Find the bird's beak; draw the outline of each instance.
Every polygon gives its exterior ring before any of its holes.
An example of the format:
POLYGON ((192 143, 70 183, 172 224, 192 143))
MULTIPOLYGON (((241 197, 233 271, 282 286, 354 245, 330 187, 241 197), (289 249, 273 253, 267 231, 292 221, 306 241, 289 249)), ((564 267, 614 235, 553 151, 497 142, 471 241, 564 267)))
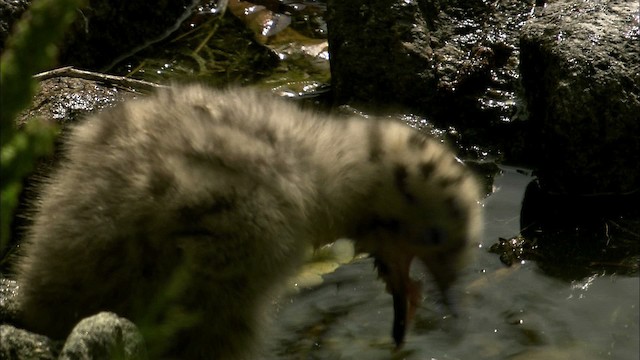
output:
POLYGON ((450 256, 445 253, 436 252, 432 253, 428 253, 420 256, 420 260, 428 270, 440 293, 440 303, 445 306, 446 310, 452 315, 457 316, 457 309, 449 291, 452 284, 456 281, 460 265, 459 260, 454 256, 450 256))
POLYGON ((393 297, 394 316, 393 323, 392 334, 397 349, 402 346, 407 328, 413 318, 417 307, 421 299, 421 283, 410 278, 409 273, 411 262, 413 256, 388 259, 380 257, 375 257, 375 263, 379 273, 379 277, 386 282, 386 289, 393 297))
MULTIPOLYGON (((392 334, 397 350, 402 346, 407 328, 413 319, 416 310, 422 299, 422 289, 421 282, 412 279, 409 274, 410 267, 413 256, 396 256, 391 258, 382 256, 375 256, 375 262, 380 278, 385 281, 387 290, 393 297, 394 316, 392 334)), ((452 302, 449 297, 448 289, 455 279, 456 269, 436 253, 418 256, 419 260, 424 264, 431 274, 440 291, 442 297, 441 301, 450 311, 454 311, 452 302)))

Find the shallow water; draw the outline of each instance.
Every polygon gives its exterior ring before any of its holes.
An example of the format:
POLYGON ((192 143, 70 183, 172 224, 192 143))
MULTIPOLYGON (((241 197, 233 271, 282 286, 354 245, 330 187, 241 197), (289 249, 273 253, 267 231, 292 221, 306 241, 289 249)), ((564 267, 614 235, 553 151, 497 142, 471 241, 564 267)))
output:
MULTIPOLYGON (((394 353, 390 334, 393 314, 391 296, 385 293, 383 283, 377 282, 371 259, 361 259, 340 267, 334 272, 324 276, 324 283, 279 301, 277 316, 270 330, 269 342, 274 351, 266 358, 273 359, 638 359, 639 350, 640 284, 637 277, 598 275, 570 282, 546 276, 530 261, 506 269, 497 256, 486 251, 500 237, 510 237, 518 234, 520 207, 525 187, 531 177, 506 166, 494 183, 495 192, 484 201, 485 215, 485 230, 483 241, 476 250, 476 261, 466 269, 457 287, 459 318, 453 318, 438 306, 436 293, 427 280, 424 300, 402 349, 394 353)), ((426 276, 418 270, 417 275, 426 276)))

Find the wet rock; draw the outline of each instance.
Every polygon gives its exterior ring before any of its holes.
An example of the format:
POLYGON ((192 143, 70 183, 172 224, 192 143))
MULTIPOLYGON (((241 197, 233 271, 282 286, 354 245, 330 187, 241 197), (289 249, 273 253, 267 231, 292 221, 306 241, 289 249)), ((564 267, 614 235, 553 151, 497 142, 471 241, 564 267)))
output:
POLYGON ((16 281, 1 277, 0 280, 0 323, 5 323, 15 321, 18 310, 18 305, 16 301, 16 296, 18 288, 16 281))
POLYGON ((2 277, 0 281, 0 321, 4 324, 0 325, 0 359, 143 359, 147 358, 145 343, 136 326, 131 322, 112 313, 104 312, 84 319, 77 324, 68 337, 61 351, 59 342, 51 340, 48 337, 17 328, 9 324, 15 321, 18 305, 15 299, 15 294, 18 288, 16 282, 2 277))
POLYGON ((520 263, 526 260, 537 260, 536 253, 536 244, 532 242, 528 242, 523 236, 515 236, 510 238, 499 238, 497 243, 495 243, 490 247, 489 252, 498 254, 502 263, 508 266, 511 266, 515 264, 520 263))
POLYGON ((67 339, 65 344, 61 352, 59 359, 63 360, 70 359, 134 359, 138 360, 148 358, 143 338, 134 324, 127 319, 119 317, 114 313, 103 312, 98 314, 84 319, 77 324, 67 339))
MULTIPOLYGON (((440 0, 429 16, 433 18, 431 41, 437 65, 436 69, 438 81, 436 103, 430 105, 441 109, 439 116, 458 118, 458 122, 479 126, 491 124, 494 142, 496 128, 520 117, 517 113, 516 91, 518 84, 518 37, 520 28, 530 17, 533 6, 531 1, 512 0, 503 0, 491 2, 472 2, 460 0, 440 0)), ((428 0, 419 0, 423 9, 427 8, 428 0)))
POLYGON ((29 5, 30 1, 24 0, 0 0, 0 53, 2 53, 5 47, 5 42, 12 30, 14 24, 22 15, 29 5))
POLYGON ((376 1, 360 0, 350 1, 328 0, 327 26, 328 24, 332 82, 337 101, 341 103, 366 102, 370 104, 395 102, 412 104, 419 103, 422 97, 429 97, 436 84, 433 56, 429 41, 429 32, 426 21, 417 3, 413 1, 376 1))
POLYGON ((505 0, 493 2, 465 1, 461 0, 363 1, 349 2, 330 0, 327 17, 331 55, 330 59, 335 101, 340 104, 349 103, 359 108, 399 105, 427 116, 441 126, 456 126, 461 132, 464 141, 487 144, 511 157, 521 157, 523 152, 522 123, 516 93, 519 81, 518 66, 518 32, 522 25, 532 14, 533 1, 505 0))
POLYGON ((70 77, 54 77, 40 82, 40 87, 33 99, 32 106, 20 115, 17 121, 19 127, 24 125, 30 118, 37 117, 53 121, 62 126, 68 123, 72 123, 94 111, 99 111, 105 108, 111 107, 122 101, 134 97, 135 93, 130 89, 126 89, 101 82, 70 77))
POLYGON ((521 65, 522 79, 534 132, 531 148, 536 156, 537 173, 542 190, 554 193, 578 195, 600 195, 636 193, 640 192, 640 114, 640 16, 637 0, 597 1, 576 1, 550 2, 541 13, 523 27, 521 38, 521 65))
POLYGON ((44 336, 28 332, 10 325, 0 325, 0 359, 36 359, 41 360, 56 359, 56 346, 51 340, 44 336))

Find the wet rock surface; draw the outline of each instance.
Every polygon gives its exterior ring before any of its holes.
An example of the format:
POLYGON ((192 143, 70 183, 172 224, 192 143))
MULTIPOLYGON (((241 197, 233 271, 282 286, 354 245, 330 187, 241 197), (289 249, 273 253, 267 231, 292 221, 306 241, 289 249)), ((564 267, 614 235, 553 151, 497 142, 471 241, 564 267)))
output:
POLYGON ((638 193, 640 189, 640 172, 638 168, 640 156, 640 6, 636 0, 603 1, 561 1, 550 3, 533 19, 524 26, 521 36, 521 70, 533 135, 529 140, 542 190, 549 192, 579 195, 589 195, 638 193))
POLYGON ((420 104, 430 97, 436 84, 433 55, 426 20, 416 2, 394 1, 375 1, 359 0, 350 2, 328 0, 327 22, 328 26, 332 80, 336 101, 341 104, 348 103, 363 103, 372 104, 381 103, 420 104))
POLYGON ((40 88, 33 99, 32 106, 20 115, 17 121, 19 127, 24 125, 30 118, 37 117, 53 121, 60 125, 72 123, 94 111, 98 111, 112 106, 127 99, 133 98, 135 94, 132 90, 94 81, 69 77, 56 77, 40 82, 40 88))
POLYGON ((497 149, 509 157, 522 157, 524 146, 522 138, 523 128, 516 93, 518 82, 518 32, 524 22, 532 15, 533 2, 505 0, 492 3, 457 1, 389 1, 360 2, 356 4, 329 1, 328 20, 335 102, 359 104, 375 108, 397 104, 427 116, 439 124, 459 127, 463 137, 472 138, 474 142, 497 149))
POLYGON ((36 359, 41 360, 56 359, 56 345, 51 340, 44 336, 32 333, 15 327, 10 325, 2 324, 0 327, 0 358, 5 359, 36 359))

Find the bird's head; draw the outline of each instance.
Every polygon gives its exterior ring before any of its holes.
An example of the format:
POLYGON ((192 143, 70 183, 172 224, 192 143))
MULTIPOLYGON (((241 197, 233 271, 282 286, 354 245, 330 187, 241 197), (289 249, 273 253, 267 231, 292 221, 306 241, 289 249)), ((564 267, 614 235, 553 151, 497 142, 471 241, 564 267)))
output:
POLYGON ((481 231, 481 214, 479 202, 479 189, 475 179, 468 169, 444 146, 436 141, 412 132, 387 132, 381 143, 378 178, 363 216, 353 235, 358 250, 369 253, 374 259, 380 277, 386 284, 387 291, 393 295, 394 309, 393 337, 398 347, 403 343, 405 331, 421 299, 421 287, 419 282, 410 278, 409 271, 413 259, 418 259, 428 270, 441 293, 444 305, 450 305, 448 290, 456 279, 459 271, 469 260, 471 245, 477 242, 481 231))

